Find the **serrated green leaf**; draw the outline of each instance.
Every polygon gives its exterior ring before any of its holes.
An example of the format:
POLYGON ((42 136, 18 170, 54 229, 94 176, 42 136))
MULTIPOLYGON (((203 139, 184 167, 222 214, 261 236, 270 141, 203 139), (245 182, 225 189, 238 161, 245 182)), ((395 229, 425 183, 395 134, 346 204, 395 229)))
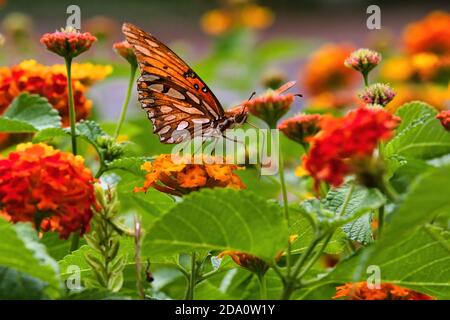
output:
POLYGON ((356 241, 364 245, 366 245, 373 242, 373 237, 371 225, 372 219, 372 213, 368 213, 351 222, 344 225, 342 229, 350 240, 356 241))
POLYGON ((34 132, 48 128, 56 128, 61 126, 61 118, 57 110, 52 107, 48 102, 47 99, 37 95, 30 95, 25 92, 14 99, 11 104, 0 118, 0 132, 34 132))
POLYGON ((227 189, 215 189, 198 191, 186 197, 183 201, 177 204, 158 220, 147 233, 142 246, 143 255, 151 256, 179 252, 189 252, 197 250, 236 250, 249 253, 270 261, 284 246, 288 237, 288 230, 278 205, 269 203, 248 191, 238 191, 227 189))
POLYGON ((139 177, 141 177, 145 176, 145 172, 141 168, 142 164, 147 161, 151 161, 153 159, 150 157, 128 157, 126 158, 121 158, 113 161, 108 164, 108 170, 121 170, 129 172, 139 177))
POLYGON ((33 138, 33 142, 36 143, 48 141, 50 141, 55 138, 60 137, 64 137, 69 136, 69 132, 66 130, 62 128, 46 128, 36 133, 33 138))
POLYGON ((327 217, 329 223, 338 226, 342 225, 347 222, 354 220, 366 213, 374 210, 384 205, 386 200, 379 190, 366 188, 360 185, 355 185, 350 198, 342 215, 340 216, 342 210, 347 196, 352 185, 355 182, 349 182, 338 188, 331 188, 326 197, 322 202, 323 208, 334 213, 333 217, 327 217))
POLYGON ((396 111, 396 115, 400 117, 402 121, 393 139, 385 145, 384 153, 387 158, 397 155, 414 158, 429 159, 437 157, 445 154, 450 153, 450 135, 442 126, 439 121, 435 118, 437 113, 436 109, 425 103, 418 101, 413 101, 402 106, 396 111))
POLYGON ((21 223, 13 225, 3 219, 0 219, 0 266, 11 268, 46 283, 46 293, 51 297, 57 297, 60 293, 60 283, 58 277, 58 268, 56 262, 48 254, 44 246, 38 240, 36 232, 29 223, 21 223))

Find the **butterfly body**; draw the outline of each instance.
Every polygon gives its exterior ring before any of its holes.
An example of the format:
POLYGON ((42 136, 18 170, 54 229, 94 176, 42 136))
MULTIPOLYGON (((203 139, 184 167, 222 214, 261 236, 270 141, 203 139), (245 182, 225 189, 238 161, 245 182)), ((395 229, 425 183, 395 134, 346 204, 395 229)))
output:
POLYGON ((222 136, 226 130, 245 122, 249 111, 243 106, 239 106, 227 111, 225 111, 216 97, 202 80, 186 63, 171 50, 156 38, 131 24, 125 23, 122 28, 128 42, 132 47, 136 55, 141 73, 138 83, 138 98, 143 108, 146 112, 154 127, 154 133, 158 134, 162 143, 168 144, 181 142, 199 135, 206 137, 222 136))

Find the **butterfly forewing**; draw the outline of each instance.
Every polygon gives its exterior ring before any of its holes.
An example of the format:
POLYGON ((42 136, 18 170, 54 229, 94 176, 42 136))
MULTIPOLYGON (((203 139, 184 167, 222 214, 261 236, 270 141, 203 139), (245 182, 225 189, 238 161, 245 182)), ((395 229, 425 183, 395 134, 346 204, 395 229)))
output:
POLYGON ((185 62, 166 46, 154 37, 133 25, 127 23, 122 26, 127 40, 133 48, 139 64, 141 75, 138 81, 138 99, 147 113, 154 126, 154 132, 158 134, 162 143, 177 143, 186 137, 186 131, 190 137, 194 134, 194 126, 208 130, 216 120, 221 119, 224 115, 224 111, 217 99, 207 86, 185 62))

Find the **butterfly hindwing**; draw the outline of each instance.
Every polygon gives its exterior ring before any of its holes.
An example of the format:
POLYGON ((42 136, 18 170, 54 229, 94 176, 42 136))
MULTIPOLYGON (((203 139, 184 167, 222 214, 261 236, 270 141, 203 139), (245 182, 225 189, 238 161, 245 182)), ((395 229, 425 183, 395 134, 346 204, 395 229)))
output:
POLYGON ((207 86, 189 66, 171 50, 151 35, 130 24, 126 23, 122 28, 127 40, 133 48, 139 64, 141 76, 138 80, 138 86, 139 100, 146 111, 154 126, 154 132, 158 134, 162 143, 178 143, 180 139, 170 139, 175 131, 188 131, 192 136, 194 124, 200 125, 204 129, 212 126, 213 121, 220 119, 224 116, 224 111, 217 99, 207 86))

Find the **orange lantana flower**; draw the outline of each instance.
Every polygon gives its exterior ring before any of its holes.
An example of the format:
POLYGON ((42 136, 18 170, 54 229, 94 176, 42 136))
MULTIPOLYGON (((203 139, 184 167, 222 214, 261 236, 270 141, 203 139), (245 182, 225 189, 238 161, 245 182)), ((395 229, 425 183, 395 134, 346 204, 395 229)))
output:
POLYGON ((162 192, 178 196, 184 195, 202 188, 227 187, 241 189, 246 188, 240 178, 233 172, 242 168, 236 165, 224 163, 225 159, 218 157, 205 156, 185 157, 169 154, 164 154, 159 156, 152 162, 145 162, 141 168, 148 173, 145 176, 146 180, 143 187, 135 187, 134 192, 145 192, 150 188, 154 188, 162 192))
POLYGON ((403 38, 403 42, 406 49, 409 53, 430 52, 441 54, 450 54, 450 14, 442 11, 437 11, 430 14, 423 19, 407 26, 404 31, 403 38))
POLYGON ((372 289, 367 286, 367 282, 358 282, 356 283, 348 283, 342 286, 336 287, 336 294, 332 299, 358 300, 433 300, 433 297, 427 295, 416 291, 388 283, 382 283, 381 288, 377 289, 376 288, 372 289))
POLYGON ((94 179, 89 169, 85 167, 83 158, 70 153, 59 151, 43 143, 37 144, 28 143, 18 145, 15 151, 11 152, 7 158, 0 157, 0 207, 11 222, 32 222, 38 228, 44 231, 55 231, 59 233, 61 238, 67 238, 71 232, 78 232, 83 233, 89 229, 89 224, 93 214, 91 206, 96 205, 93 185, 94 179))
MULTIPOLYGON (((26 60, 19 64, 11 67, 6 67, 0 68, 0 115, 4 112, 15 97, 24 92, 40 95, 47 98, 52 106, 57 109, 62 117, 63 125, 67 126, 69 122, 67 91, 67 81, 66 72, 62 65, 46 66, 38 63, 34 60, 26 60)), ((74 101, 76 110, 77 120, 85 119, 89 114, 92 106, 92 102, 86 98, 87 84, 91 85, 96 81, 100 80, 107 76, 112 70, 110 66, 98 66, 90 64, 73 64, 73 79, 74 101)))
POLYGON ((314 96, 326 92, 331 91, 348 90, 348 88, 358 83, 359 79, 359 75, 344 65, 345 60, 355 49, 352 45, 344 44, 328 44, 318 49, 308 60, 304 68, 301 70, 303 86, 307 94, 314 96))

